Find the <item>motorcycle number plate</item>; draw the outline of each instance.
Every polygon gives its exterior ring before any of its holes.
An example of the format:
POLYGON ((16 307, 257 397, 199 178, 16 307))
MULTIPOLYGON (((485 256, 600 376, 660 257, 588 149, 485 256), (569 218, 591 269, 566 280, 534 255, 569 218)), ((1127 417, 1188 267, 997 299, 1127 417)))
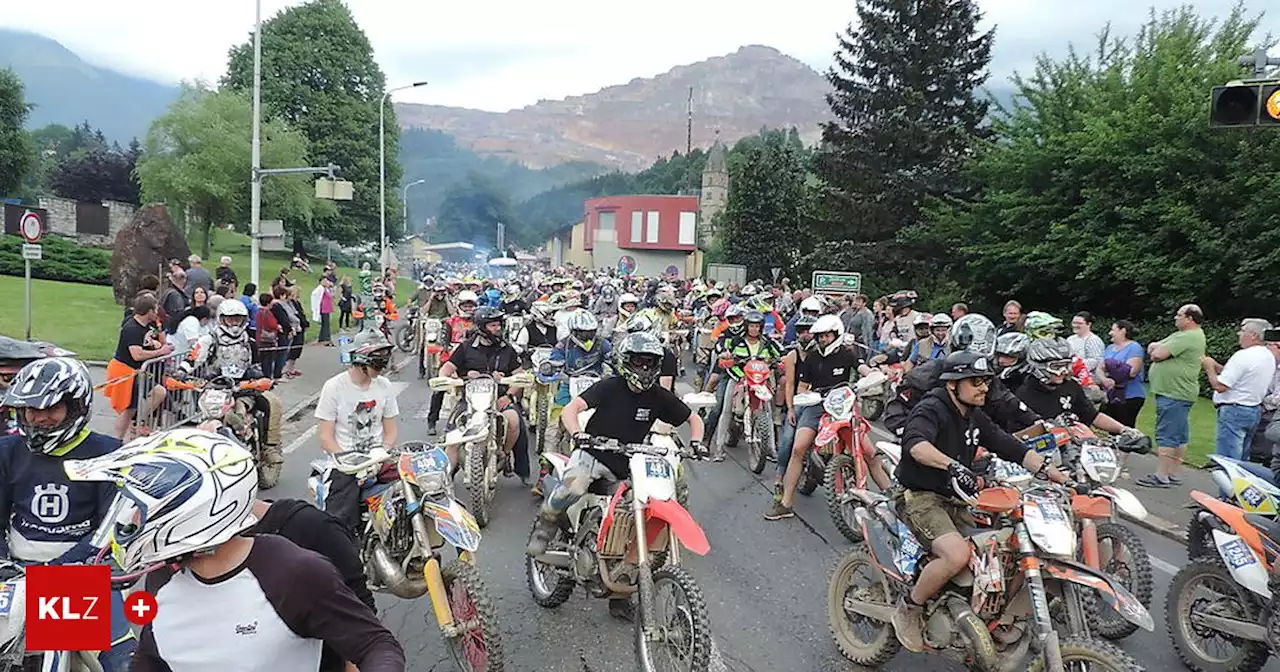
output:
POLYGON ((1257 487, 1253 485, 1252 484, 1240 491, 1239 497, 1247 506, 1255 510, 1261 507, 1267 501, 1267 496, 1257 487))
POLYGON ((1246 544, 1243 539, 1237 538, 1229 541, 1219 546, 1221 554, 1232 568, 1239 569, 1248 566, 1257 562, 1257 558, 1252 551, 1246 544))
POLYGON ((671 478, 671 464, 662 458, 654 457, 647 457, 645 461, 645 466, 646 476, 652 478, 671 478))
POLYGON ((1087 446, 1085 450, 1091 464, 1098 466, 1108 467, 1117 465, 1116 457, 1114 453, 1110 448, 1099 446, 1087 446))
POLYGON ((0 585, 0 616, 8 616, 13 605, 13 600, 15 593, 15 584, 6 582, 0 585))
POLYGON ((1047 523, 1061 523, 1066 522, 1066 517, 1064 512, 1058 502, 1051 499, 1031 498, 1039 510, 1043 519, 1047 523))
POLYGON ((572 397, 578 397, 599 380, 596 376, 577 376, 570 379, 570 393, 572 397))

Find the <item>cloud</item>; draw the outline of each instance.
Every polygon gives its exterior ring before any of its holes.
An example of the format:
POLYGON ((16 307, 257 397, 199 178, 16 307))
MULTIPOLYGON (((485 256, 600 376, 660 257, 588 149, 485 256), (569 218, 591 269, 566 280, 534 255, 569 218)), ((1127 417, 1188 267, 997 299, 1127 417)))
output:
MULTIPOLYGON (((481 2, 409 4, 399 0, 348 0, 348 5, 370 39, 390 84, 428 79, 432 86, 397 94, 397 100, 463 106, 500 111, 529 104, 543 98, 560 98, 663 72, 674 66, 728 53, 747 43, 769 44, 821 70, 829 65, 838 34, 855 16, 850 0, 796 0, 782 4, 725 0, 650 0, 645 3, 601 3, 587 0, 559 0, 537 3, 503 0, 481 2)), ((15 2, 5 9, 4 24, 48 35, 94 63, 170 82, 197 78, 215 82, 223 73, 228 49, 252 35, 254 0, 222 0, 206 3, 159 0, 48 0, 15 2)), ((1152 4, 1160 11, 1180 6, 1181 0, 1118 2, 1111 0, 980 0, 988 24, 998 25, 991 83, 1001 83, 1013 69, 1028 69, 1037 52, 1064 53, 1069 41, 1087 49, 1095 33, 1109 20, 1118 34, 1131 34, 1143 23, 1152 4)), ((1192 3, 1202 14, 1224 16, 1233 0, 1198 0, 1192 3)), ((301 0, 262 0, 264 20, 301 0)), ((1266 26, 1280 31, 1276 16, 1266 26)), ((1249 0, 1260 8, 1264 0, 1249 0)))

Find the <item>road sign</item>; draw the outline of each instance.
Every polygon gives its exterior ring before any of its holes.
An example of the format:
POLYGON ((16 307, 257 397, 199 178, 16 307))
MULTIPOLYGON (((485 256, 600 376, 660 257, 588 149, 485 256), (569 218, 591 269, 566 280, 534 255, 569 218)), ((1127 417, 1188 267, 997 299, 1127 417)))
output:
POLYGON ((42 246, 38 244, 24 244, 22 247, 22 253, 23 259, 31 261, 36 260, 42 260, 42 246))
POLYGON ((680 273, 680 269, 674 264, 673 265, 669 265, 665 268, 664 275, 669 278, 679 277, 680 273))
POLYGON ((617 267, 619 272, 624 275, 630 275, 635 272, 637 264, 636 260, 631 255, 622 255, 619 259, 617 267))
POLYGON ((854 272, 824 271, 814 271, 812 277, 812 287, 814 292, 819 294, 834 295, 856 294, 861 292, 861 274, 854 272))
POLYGON ((773 267, 769 270, 771 270, 772 278, 774 283, 777 284, 782 269, 779 267, 773 267))
POLYGON ((44 233, 44 224, 39 214, 30 210, 26 210, 22 216, 19 223, 19 232, 28 243, 33 244, 38 242, 42 237, 44 233))

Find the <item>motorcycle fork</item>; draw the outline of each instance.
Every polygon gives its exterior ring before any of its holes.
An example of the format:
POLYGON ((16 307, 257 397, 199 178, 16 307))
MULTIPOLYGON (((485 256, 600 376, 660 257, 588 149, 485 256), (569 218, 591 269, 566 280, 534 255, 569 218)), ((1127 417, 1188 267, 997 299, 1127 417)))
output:
MULTIPOLYGON (((439 626, 446 636, 452 637, 457 634, 446 588, 444 584, 438 557, 433 554, 425 563, 423 571, 433 612, 439 626)), ((415 535, 415 547, 410 553, 430 553, 431 544, 425 518, 419 507, 417 494, 411 486, 401 483, 402 492, 405 498, 406 510, 416 510, 411 520, 415 535)))
POLYGON ((639 568, 637 599, 640 613, 638 614, 646 639, 650 637, 654 628, 652 608, 654 588, 652 578, 652 569, 649 564, 650 556, 648 547, 647 528, 645 517, 645 505, 633 490, 632 495, 633 526, 635 531, 636 555, 639 568))
POLYGON ((1058 638, 1049 609, 1047 595, 1039 560, 1035 555, 1034 546, 1029 532, 1024 522, 1018 522, 1015 528, 1015 537, 1018 543, 1019 563, 1022 569, 1031 602, 1036 629, 1036 643, 1045 657, 1047 672, 1063 672, 1064 668, 1058 638))
POLYGON ((1082 552, 1085 564, 1094 569, 1101 569, 1101 564, 1099 543, 1095 521, 1091 519, 1085 518, 1080 520, 1081 526, 1081 535, 1080 540, 1082 552))

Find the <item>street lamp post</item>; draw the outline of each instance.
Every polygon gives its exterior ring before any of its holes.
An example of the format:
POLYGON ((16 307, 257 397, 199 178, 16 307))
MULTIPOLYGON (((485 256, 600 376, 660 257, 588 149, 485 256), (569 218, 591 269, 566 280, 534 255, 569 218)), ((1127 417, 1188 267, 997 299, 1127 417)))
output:
POLYGON ((255 14, 253 83, 252 104, 251 181, 251 282, 258 286, 260 282, 260 254, 261 182, 259 178, 259 172, 261 168, 261 133, 260 129, 261 117, 261 64, 262 58, 261 35, 262 28, 261 15, 261 0, 257 0, 255 14))
POLYGON ((407 194, 410 187, 426 183, 426 179, 419 179, 404 186, 402 197, 402 220, 407 228, 408 225, 407 194))
POLYGON ((386 249, 385 192, 385 104, 392 93, 426 85, 427 81, 419 81, 411 84, 390 89, 384 92, 380 100, 379 111, 379 138, 380 160, 380 260, 381 271, 385 274, 387 263, 386 249))

